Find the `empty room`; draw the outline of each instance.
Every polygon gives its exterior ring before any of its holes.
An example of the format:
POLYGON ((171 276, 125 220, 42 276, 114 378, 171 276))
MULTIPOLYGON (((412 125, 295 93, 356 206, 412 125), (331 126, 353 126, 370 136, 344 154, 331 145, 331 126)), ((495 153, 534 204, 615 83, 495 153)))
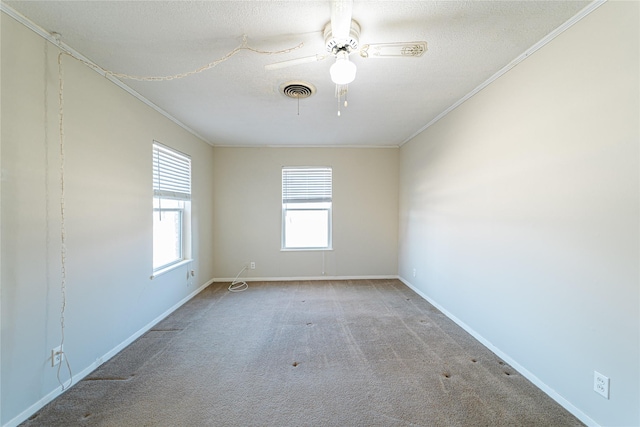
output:
POLYGON ((315 1, 1 1, 0 426, 640 426, 640 3, 636 1, 315 1))

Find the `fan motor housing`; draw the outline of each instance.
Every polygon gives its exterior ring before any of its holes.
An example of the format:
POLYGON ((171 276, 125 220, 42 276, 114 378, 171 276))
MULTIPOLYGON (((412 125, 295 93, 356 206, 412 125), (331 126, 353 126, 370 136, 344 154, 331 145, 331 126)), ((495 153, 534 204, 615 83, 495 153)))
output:
POLYGON ((345 41, 340 42, 333 37, 331 26, 331 21, 326 25, 324 31, 325 46, 327 51, 335 55, 341 50, 345 50, 349 53, 357 49, 359 44, 360 26, 355 20, 352 20, 349 34, 349 38, 345 41))

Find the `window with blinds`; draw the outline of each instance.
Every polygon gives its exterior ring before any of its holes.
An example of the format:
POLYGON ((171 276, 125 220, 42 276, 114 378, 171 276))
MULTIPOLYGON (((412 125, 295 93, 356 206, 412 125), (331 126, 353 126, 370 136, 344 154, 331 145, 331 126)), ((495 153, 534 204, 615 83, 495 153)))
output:
POLYGON ((191 162, 190 158, 178 152, 157 143, 153 143, 153 181, 154 197, 165 199, 190 200, 191 194, 191 162))
POLYGON ((191 180, 191 158, 154 141, 153 146, 153 267, 154 273, 170 268, 187 259, 190 251, 187 244, 190 240, 190 218, 191 180))
POLYGON ((310 250, 315 249, 331 249, 332 241, 331 235, 332 185, 332 169, 328 167, 283 167, 282 172, 282 249, 310 250))

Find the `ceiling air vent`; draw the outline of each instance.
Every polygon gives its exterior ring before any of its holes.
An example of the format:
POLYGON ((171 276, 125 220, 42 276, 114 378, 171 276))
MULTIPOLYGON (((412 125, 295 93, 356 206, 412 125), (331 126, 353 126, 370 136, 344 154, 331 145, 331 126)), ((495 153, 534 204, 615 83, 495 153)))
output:
POLYGON ((297 99, 302 99, 307 98, 311 96, 316 93, 316 88, 311 84, 305 82, 299 81, 294 81, 292 82, 288 82, 281 85, 280 88, 281 93, 290 98, 297 99))

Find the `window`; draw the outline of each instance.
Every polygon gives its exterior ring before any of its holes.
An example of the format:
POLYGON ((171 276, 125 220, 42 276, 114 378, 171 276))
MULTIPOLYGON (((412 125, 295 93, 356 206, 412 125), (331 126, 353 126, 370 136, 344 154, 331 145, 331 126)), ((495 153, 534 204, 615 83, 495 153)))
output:
POLYGON ((332 169, 328 167, 303 167, 295 168, 285 166, 282 170, 282 249, 331 249, 332 243, 331 233, 332 211, 332 169))
POLYGON ((191 161, 189 157, 154 141, 153 148, 153 267, 154 272, 167 268, 188 258, 190 250, 190 209, 191 187, 191 161))

